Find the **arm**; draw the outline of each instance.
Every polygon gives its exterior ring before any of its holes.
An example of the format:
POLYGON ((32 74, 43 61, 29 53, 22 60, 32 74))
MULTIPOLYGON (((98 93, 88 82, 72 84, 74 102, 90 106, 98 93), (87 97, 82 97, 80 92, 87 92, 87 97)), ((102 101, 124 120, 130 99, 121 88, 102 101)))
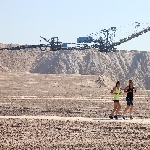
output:
POLYGON ((112 89, 110 93, 113 94, 114 90, 114 87, 113 90, 112 89))
POLYGON ((114 87, 112 91, 111 89, 111 94, 117 94, 119 93, 114 93, 114 92, 116 89, 116 87, 114 87))
POLYGON ((119 95, 123 94, 122 93, 122 89, 120 89, 120 91, 119 95))
POLYGON ((127 86, 124 90, 125 93, 129 93, 128 92, 127 90, 130 88, 127 86))
POLYGON ((134 93, 136 93, 136 88, 134 86, 134 93))

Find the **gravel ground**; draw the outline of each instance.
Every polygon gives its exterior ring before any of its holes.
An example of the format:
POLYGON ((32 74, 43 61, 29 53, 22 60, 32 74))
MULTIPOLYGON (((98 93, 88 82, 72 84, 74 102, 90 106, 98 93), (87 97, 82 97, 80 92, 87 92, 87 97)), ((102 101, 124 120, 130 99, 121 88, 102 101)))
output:
POLYGON ((69 121, 41 119, 0 119, 0 140, 1 144, 0 148, 3 149, 90 149, 99 149, 106 150, 119 149, 126 150, 130 149, 141 150, 148 150, 150 147, 150 124, 143 124, 111 122, 111 123, 78 121, 69 121))
MULTIPOLYGON (((112 95, 109 95, 110 89, 101 87, 95 83, 97 76, 87 76, 65 75, 43 75, 23 73, 1 73, 0 80, 0 116, 23 116, 21 115, 34 116, 40 115, 47 116, 57 115, 56 116, 68 117, 107 118, 113 108, 112 95)), ((108 150, 135 150, 150 150, 150 123, 145 124, 139 123, 120 122, 118 121, 110 122, 94 121, 96 122, 84 121, 75 121, 69 120, 65 121, 61 120, 45 119, 27 119, 0 118, 0 149, 3 150, 8 149, 20 150, 18 149, 35 150, 71 149, 108 150)), ((134 106, 134 115, 136 118, 145 119, 150 118, 150 110, 149 103, 150 91, 140 91, 135 95, 134 106)), ((120 114, 121 114, 126 105, 125 99, 125 95, 121 95, 121 104, 122 108, 120 114)))

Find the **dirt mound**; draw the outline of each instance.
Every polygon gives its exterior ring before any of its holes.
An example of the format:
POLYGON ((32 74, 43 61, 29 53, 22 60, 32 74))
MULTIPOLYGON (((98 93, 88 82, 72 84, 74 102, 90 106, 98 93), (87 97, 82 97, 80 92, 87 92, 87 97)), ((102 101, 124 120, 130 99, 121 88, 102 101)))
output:
POLYGON ((0 62, 1 66, 5 67, 12 72, 29 72, 30 69, 40 51, 37 49, 29 49, 25 50, 11 50, 13 51, 5 50, 1 50, 0 53, 0 59, 1 57, 0 62))
MULTIPOLYGON (((140 89, 145 89, 150 90, 149 80, 150 78, 149 73, 150 75, 150 52, 140 51, 119 51, 115 53, 102 53, 92 49, 90 50, 84 50, 80 51, 74 50, 70 50, 62 51, 64 50, 57 51, 41 52, 40 49, 28 49, 24 50, 16 50, 10 51, 6 50, 0 51, 0 64, 4 67, 8 68, 9 72, 26 72, 44 74, 70 74, 93 75, 104 75, 105 79, 104 85, 110 85, 110 86, 119 80, 124 88, 126 85, 129 79, 133 80, 137 87, 140 87, 140 89)), ((0 69, 4 71, 6 69, 0 69)))

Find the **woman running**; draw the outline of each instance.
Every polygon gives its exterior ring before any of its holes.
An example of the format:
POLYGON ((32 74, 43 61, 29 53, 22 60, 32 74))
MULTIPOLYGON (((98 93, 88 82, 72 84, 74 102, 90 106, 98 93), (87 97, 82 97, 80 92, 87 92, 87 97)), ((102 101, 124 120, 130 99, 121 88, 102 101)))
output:
POLYGON ((129 109, 130 107, 130 119, 133 119, 132 115, 133 109, 133 92, 137 93, 136 92, 136 90, 134 86, 133 88, 133 84, 132 80, 129 80, 129 86, 127 86, 124 90, 125 93, 126 91, 127 95, 126 99, 127 103, 127 106, 124 111, 123 115, 122 116, 124 120, 125 118, 125 116, 124 116, 127 112, 129 109))
POLYGON ((111 90, 111 93, 114 94, 114 101, 113 99, 114 103, 114 109, 112 111, 111 115, 108 117, 111 119, 116 118, 114 119, 118 119, 118 116, 117 115, 121 108, 121 106, 119 102, 119 95, 121 94, 120 83, 121 82, 117 81, 116 85, 117 86, 112 89, 114 90, 111 90), (114 117, 114 113, 116 112, 116 114, 114 117))

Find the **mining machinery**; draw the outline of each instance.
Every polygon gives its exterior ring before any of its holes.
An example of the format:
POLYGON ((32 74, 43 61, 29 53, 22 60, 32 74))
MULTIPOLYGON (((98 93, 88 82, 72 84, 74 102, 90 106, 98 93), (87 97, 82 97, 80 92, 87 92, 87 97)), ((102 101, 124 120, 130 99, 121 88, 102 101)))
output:
MULTIPOLYGON (((41 51, 46 51, 49 49, 50 51, 67 50, 79 50, 92 49, 96 49, 101 52, 116 52, 117 48, 116 47, 121 44, 127 42, 132 39, 140 36, 141 35, 150 31, 150 27, 148 26, 147 28, 143 28, 143 29, 128 36, 124 38, 121 38, 119 41, 115 42, 114 43, 115 34, 117 30, 117 28, 116 27, 112 27, 108 29, 102 29, 99 33, 101 34, 96 33, 95 35, 99 35, 98 38, 93 38, 93 33, 86 37, 78 37, 76 43, 64 43, 59 41, 58 37, 53 37, 50 39, 49 40, 44 37, 40 36, 40 38, 44 40, 48 44, 31 45, 27 45, 11 46, 3 48, 0 48, 0 50, 5 50, 3 49, 10 50, 20 50, 30 48, 40 48, 41 51), (75 45, 73 46, 67 46, 69 45, 75 45)), ((136 22, 135 21, 136 25, 135 28, 138 28, 140 25, 140 23, 136 22)), ((41 43, 41 40, 40 41, 41 43)))

